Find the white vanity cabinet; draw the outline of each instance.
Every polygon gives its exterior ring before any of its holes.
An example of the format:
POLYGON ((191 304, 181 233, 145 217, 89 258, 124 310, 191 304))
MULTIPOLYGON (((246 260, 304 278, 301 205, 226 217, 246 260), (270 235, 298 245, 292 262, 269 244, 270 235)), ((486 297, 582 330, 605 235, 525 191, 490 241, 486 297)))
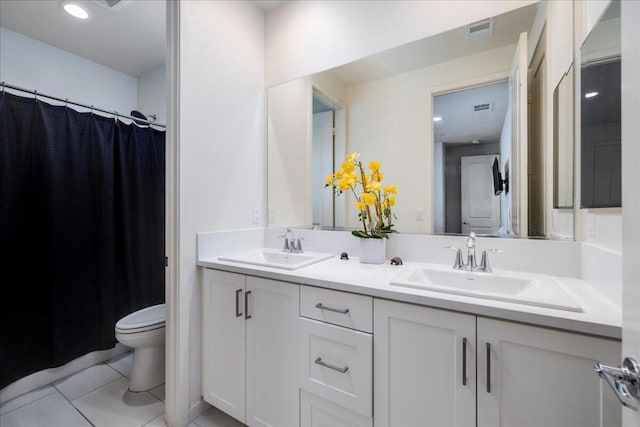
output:
POLYGON ((620 342, 537 327, 478 317, 477 330, 478 356, 478 427, 508 426, 529 427, 578 427, 621 426, 621 406, 614 394, 609 392, 608 385, 600 380, 593 370, 593 366, 600 360, 613 365, 622 358, 620 342))
POLYGON ((620 360, 620 342, 442 310, 376 299, 374 305, 374 402, 375 426, 475 426, 482 427, 507 426, 524 427, 562 427, 621 426, 621 410, 612 393, 600 393, 602 385, 592 367, 599 359, 614 363, 620 360))
POLYGON ((297 349, 299 302, 299 285, 209 269, 203 269, 202 354, 202 390, 204 400, 249 426, 293 426, 299 424, 299 391, 295 368, 298 362, 297 349))
POLYGON ((301 300, 299 325, 299 381, 301 392, 301 404, 300 423, 301 427, 335 427, 344 426, 371 427, 373 422, 372 396, 373 392, 372 317, 373 297, 304 286, 301 289, 301 300))
POLYGON ((476 425, 475 401, 476 397, 476 316, 377 299, 374 302, 374 426, 379 427, 416 426, 444 426, 471 427, 476 425))

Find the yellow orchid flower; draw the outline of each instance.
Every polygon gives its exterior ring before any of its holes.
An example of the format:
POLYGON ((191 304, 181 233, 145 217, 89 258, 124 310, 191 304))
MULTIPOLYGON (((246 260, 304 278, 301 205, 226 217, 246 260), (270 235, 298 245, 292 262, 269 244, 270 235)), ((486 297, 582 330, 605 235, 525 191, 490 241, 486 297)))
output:
POLYGON ((376 172, 372 174, 372 180, 378 182, 378 183, 382 182, 384 175, 382 172, 376 171, 376 172))
POLYGON ((395 197, 391 196, 388 196, 386 199, 386 203, 388 207, 391 207, 395 205, 395 197))
POLYGON ((338 182, 338 186, 342 191, 346 190, 350 188, 354 185, 355 181, 352 176, 344 175, 338 182))
POLYGON ((375 204, 376 202, 376 198, 375 194, 371 193, 363 193, 361 197, 362 201, 368 206, 371 206, 375 204))
POLYGON ((381 183, 379 182, 374 181, 367 183, 366 188, 367 191, 378 191, 381 185, 381 183))
POLYGON ((353 205, 357 208, 355 209, 362 210, 365 208, 365 204, 361 201, 354 201, 353 205))
POLYGON ((356 160, 360 155, 359 153, 355 152, 346 155, 346 160, 350 162, 352 162, 356 160))
POLYGON ((378 172, 381 166, 381 165, 379 162, 375 161, 370 161, 369 164, 369 169, 370 169, 374 172, 378 172))
POLYGON ((383 192, 386 194, 397 194, 397 186, 386 186, 383 188, 383 192))
POLYGON ((334 176, 335 175, 331 174, 326 177, 325 182, 326 185, 331 185, 332 181, 333 183, 334 176))
POLYGON ((346 161, 342 163, 342 169, 345 173, 349 173, 354 172, 355 168, 355 164, 352 162, 346 161))

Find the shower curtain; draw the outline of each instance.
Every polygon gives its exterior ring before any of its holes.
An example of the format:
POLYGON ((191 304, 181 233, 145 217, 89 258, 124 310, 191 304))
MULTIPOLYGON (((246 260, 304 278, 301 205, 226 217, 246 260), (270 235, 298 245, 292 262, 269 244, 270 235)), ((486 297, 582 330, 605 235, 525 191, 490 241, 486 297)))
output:
POLYGON ((89 113, 80 113, 64 106, 54 106, 39 100, 4 93, 0 94, 0 302, 0 388, 33 372, 62 365, 88 352, 111 348, 115 345, 114 326, 121 317, 140 308, 164 302, 165 133, 148 127, 144 128, 89 113))

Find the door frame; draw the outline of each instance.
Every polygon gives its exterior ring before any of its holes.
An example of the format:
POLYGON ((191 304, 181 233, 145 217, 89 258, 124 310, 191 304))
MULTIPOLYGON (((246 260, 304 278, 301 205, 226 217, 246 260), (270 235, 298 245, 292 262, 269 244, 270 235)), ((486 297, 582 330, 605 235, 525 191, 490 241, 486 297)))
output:
POLYGON ((426 226, 426 232, 430 234, 434 234, 435 218, 435 205, 434 201, 435 193, 435 180, 433 164, 434 160, 434 131, 435 131, 433 119, 434 105, 434 98, 438 96, 493 84, 508 81, 509 77, 509 70, 490 74, 481 75, 471 78, 448 83, 431 87, 427 91, 428 102, 426 110, 427 118, 430 128, 430 132, 427 132, 427 146, 425 163, 432 171, 428 177, 429 183, 427 190, 426 198, 430 203, 432 207, 429 214, 425 217, 429 222, 426 226))

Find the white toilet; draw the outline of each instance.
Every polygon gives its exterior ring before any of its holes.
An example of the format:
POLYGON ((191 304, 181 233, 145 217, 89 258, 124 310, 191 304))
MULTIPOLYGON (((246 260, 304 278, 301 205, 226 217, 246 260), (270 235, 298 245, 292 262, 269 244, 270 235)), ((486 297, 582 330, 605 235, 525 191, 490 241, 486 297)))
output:
POLYGON ((129 390, 133 392, 142 392, 156 387, 164 383, 165 373, 165 304, 161 304, 142 309, 126 316, 118 321, 115 327, 115 338, 124 345, 134 349, 133 360, 130 376, 129 390))

